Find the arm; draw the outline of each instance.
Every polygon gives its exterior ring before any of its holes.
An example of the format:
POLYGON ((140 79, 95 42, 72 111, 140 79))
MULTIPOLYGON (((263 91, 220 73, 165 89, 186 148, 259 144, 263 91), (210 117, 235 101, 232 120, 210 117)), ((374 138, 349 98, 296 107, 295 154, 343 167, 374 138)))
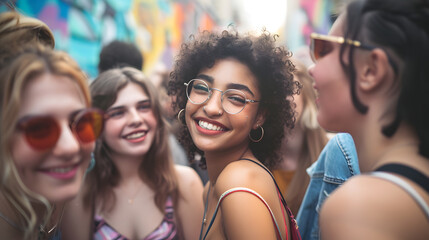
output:
POLYGON ((193 169, 189 167, 176 165, 176 170, 179 180, 179 188, 181 196, 179 200, 179 208, 177 211, 178 217, 182 223, 182 227, 185 239, 198 239, 199 234, 204 210, 203 203, 203 187, 201 179, 198 175, 193 169))

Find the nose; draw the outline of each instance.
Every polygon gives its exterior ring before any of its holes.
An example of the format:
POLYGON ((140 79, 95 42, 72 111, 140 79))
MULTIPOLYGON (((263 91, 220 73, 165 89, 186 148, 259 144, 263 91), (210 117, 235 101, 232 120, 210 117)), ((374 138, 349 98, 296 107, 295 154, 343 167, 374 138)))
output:
POLYGON ((222 91, 217 89, 212 88, 212 94, 209 99, 204 105, 203 111, 209 116, 218 116, 222 115, 223 111, 222 100, 222 91))
POLYGON ((143 120, 142 119, 142 118, 137 110, 138 109, 132 108, 129 111, 129 117, 128 122, 130 126, 136 127, 141 125, 143 120))
POLYGON ((72 159, 73 156, 79 153, 80 149, 80 143, 76 136, 72 131, 70 128, 68 121, 63 121, 65 122, 60 123, 61 127, 61 132, 58 140, 53 150, 53 154, 55 155, 64 157, 66 159, 72 159))

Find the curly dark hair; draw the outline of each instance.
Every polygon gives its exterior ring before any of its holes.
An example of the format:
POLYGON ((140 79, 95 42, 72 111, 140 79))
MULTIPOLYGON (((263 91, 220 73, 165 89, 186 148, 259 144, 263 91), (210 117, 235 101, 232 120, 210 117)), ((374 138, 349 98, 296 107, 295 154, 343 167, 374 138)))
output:
MULTIPOLYGON (((427 65, 427 58, 429 54, 429 0, 391 0, 388 5, 384 0, 367 0, 363 1, 356 1, 348 5, 345 23, 343 27, 345 34, 345 38, 355 39, 367 44, 383 49, 389 57, 390 63, 396 75, 395 89, 400 94, 395 107, 395 119, 380 130, 387 137, 393 136, 401 123, 403 121, 414 128, 420 141, 419 151, 422 156, 429 157, 429 110, 429 101, 423 97, 429 92, 429 69, 427 65)), ((363 105, 358 98, 355 89, 356 75, 354 67, 353 54, 354 50, 352 47, 349 57, 349 65, 345 64, 341 56, 340 60, 346 73, 350 76, 352 100, 357 110, 364 114, 368 111, 368 106, 363 105)), ((347 50, 343 44, 340 56, 347 50)))
MULTIPOLYGON (((239 34, 236 30, 224 31, 219 33, 204 31, 196 35, 192 35, 187 43, 182 44, 181 49, 176 58, 174 68, 170 75, 169 94, 176 96, 173 106, 176 111, 186 108, 187 100, 184 84, 197 76, 202 69, 213 67, 217 60, 229 58, 234 58, 248 67, 256 77, 261 95, 259 110, 266 112, 266 120, 262 126, 266 132, 263 138, 259 143, 250 142, 250 148, 254 155, 266 166, 270 168, 274 167, 279 161, 278 152, 281 141, 284 136, 284 128, 293 128, 295 120, 294 104, 288 96, 298 93, 301 84, 293 79, 294 66, 290 60, 292 53, 284 47, 277 47, 275 43, 277 35, 272 35, 264 29, 258 37, 250 34, 239 34)), ((189 156, 193 159, 196 152, 203 156, 201 164, 205 168, 205 161, 203 152, 196 147, 185 124, 180 135, 180 141, 188 151, 189 156)))

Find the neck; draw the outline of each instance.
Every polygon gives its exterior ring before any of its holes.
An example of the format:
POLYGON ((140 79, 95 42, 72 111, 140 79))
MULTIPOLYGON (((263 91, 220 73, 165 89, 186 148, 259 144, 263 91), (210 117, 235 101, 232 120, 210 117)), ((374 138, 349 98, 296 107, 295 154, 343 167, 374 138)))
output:
POLYGON ((251 152, 249 148, 248 144, 247 144, 237 148, 221 151, 207 151, 204 153, 206 160, 207 170, 209 179, 211 185, 215 185, 216 182, 219 175, 228 164, 232 162, 240 160, 240 158, 244 157, 251 158, 255 158, 251 152))
POLYGON ((373 171, 382 165, 393 162, 407 164, 412 164, 413 156, 418 156, 418 146, 419 142, 417 137, 411 129, 402 123, 394 135, 389 138, 385 136, 381 133, 381 128, 375 129, 366 128, 361 134, 354 134, 353 137, 355 141, 357 151, 359 160, 359 165, 362 172, 366 172, 373 171))
POLYGON ((144 161, 144 156, 132 156, 122 155, 112 154, 112 160, 117 168, 122 180, 126 181, 126 179, 133 179, 137 177, 139 177, 139 168, 142 161, 144 161))

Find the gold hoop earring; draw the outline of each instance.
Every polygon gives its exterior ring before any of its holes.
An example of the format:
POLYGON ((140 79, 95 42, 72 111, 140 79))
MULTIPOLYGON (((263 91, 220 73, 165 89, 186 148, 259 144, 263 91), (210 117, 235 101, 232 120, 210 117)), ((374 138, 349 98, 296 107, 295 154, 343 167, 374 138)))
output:
POLYGON ((256 140, 252 138, 251 133, 250 131, 249 133, 249 138, 252 142, 256 143, 261 141, 263 139, 264 135, 264 131, 263 127, 258 125, 258 126, 261 130, 261 136, 256 140))
POLYGON ((186 125, 186 123, 183 118, 183 121, 180 116, 183 112, 184 114, 185 109, 181 109, 178 114, 177 117, 178 121, 184 125, 186 125))

